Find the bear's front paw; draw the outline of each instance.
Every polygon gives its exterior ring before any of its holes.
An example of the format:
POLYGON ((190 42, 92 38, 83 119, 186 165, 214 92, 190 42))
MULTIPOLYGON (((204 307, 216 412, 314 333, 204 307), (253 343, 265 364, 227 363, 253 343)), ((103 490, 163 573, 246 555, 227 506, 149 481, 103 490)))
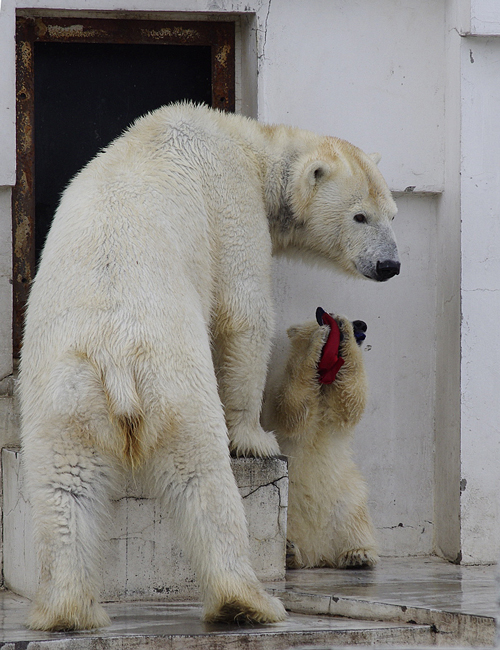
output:
POLYGON ((367 549, 351 549, 353 550, 346 551, 340 555, 337 561, 337 565, 339 569, 348 568, 373 568, 377 563, 379 558, 377 553, 373 550, 367 549))
POLYGON ((271 457, 279 455, 280 451, 278 443, 273 433, 264 431, 261 427, 255 428, 241 425, 232 428, 229 433, 230 439, 230 449, 232 454, 238 457, 271 457))

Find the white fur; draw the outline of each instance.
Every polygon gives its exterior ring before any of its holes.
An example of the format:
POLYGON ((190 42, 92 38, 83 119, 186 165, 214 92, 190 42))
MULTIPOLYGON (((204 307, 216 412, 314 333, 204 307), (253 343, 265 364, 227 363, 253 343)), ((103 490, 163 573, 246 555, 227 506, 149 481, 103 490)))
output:
POLYGON ((364 412, 367 391, 366 380, 361 350, 356 343, 351 323, 344 318, 340 318, 344 337, 339 351, 345 362, 332 385, 319 385, 317 367, 329 329, 314 322, 288 329, 292 348, 276 398, 276 425, 281 446, 289 461, 289 498, 287 528, 288 547, 287 563, 290 568, 329 566, 339 568, 375 565, 378 559, 377 543, 368 509, 366 484, 352 458, 352 440, 355 427, 364 412))
POLYGON ((26 469, 34 515, 36 543, 42 569, 40 589, 30 620, 31 627, 42 629, 93 628, 108 621, 98 602, 99 530, 114 476, 124 467, 145 466, 176 515, 179 533, 200 582, 207 620, 241 617, 265 623, 284 618, 283 605, 263 592, 250 565, 244 511, 229 464, 228 443, 236 454, 274 455, 279 451, 274 436, 260 428, 259 417, 273 326, 270 271, 272 251, 295 251, 336 262, 347 272, 356 272, 361 259, 367 268, 396 250, 389 223, 396 210, 385 183, 371 159, 348 143, 285 127, 266 127, 244 118, 186 104, 162 108, 142 118, 85 167, 70 183, 55 215, 29 299, 21 367, 22 427, 26 469), (370 211, 372 226, 355 225, 351 216, 361 208, 370 211), (319 160, 326 173, 304 177, 306 167, 319 160))

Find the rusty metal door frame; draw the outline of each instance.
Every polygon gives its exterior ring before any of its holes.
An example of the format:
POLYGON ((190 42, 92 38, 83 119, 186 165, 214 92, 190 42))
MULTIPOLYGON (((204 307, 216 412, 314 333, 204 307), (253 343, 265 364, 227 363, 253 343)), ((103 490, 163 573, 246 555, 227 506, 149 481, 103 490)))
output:
POLYGON ((31 282, 35 273, 35 203, 34 184, 35 180, 34 149, 34 42, 137 44, 193 45, 211 46, 211 58, 212 106, 227 111, 235 111, 235 26, 233 22, 210 22, 194 21, 186 22, 159 20, 123 19, 58 18, 40 17, 34 18, 18 17, 16 35, 16 64, 17 174, 13 197, 13 335, 14 356, 18 357, 21 344, 25 307, 31 282))

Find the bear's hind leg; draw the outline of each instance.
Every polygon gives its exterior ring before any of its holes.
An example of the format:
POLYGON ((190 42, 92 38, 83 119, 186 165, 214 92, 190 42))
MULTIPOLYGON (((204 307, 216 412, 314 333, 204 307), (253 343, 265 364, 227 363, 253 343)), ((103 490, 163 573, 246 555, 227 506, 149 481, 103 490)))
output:
POLYGON ((242 501, 231 468, 223 412, 217 397, 214 377, 214 389, 210 405, 199 393, 196 400, 190 398, 189 403, 181 412, 189 411, 189 417, 177 424, 176 429, 154 456, 148 470, 158 493, 163 496, 174 519, 179 538, 198 580, 204 604, 204 619, 209 622, 238 620, 243 622, 271 623, 285 619, 285 611, 280 601, 266 593, 250 565, 248 533, 242 501))
POLYGON ((341 517, 337 516, 333 527, 334 533, 334 542, 335 552, 332 564, 338 568, 350 568, 373 567, 377 564, 379 558, 378 553, 378 546, 372 521, 368 508, 366 484, 357 470, 353 467, 350 473, 350 484, 336 508, 343 513, 341 517))
POLYGON ((90 629, 103 627, 110 624, 109 617, 99 603, 100 530, 108 499, 108 487, 113 468, 91 447, 84 444, 69 430, 61 430, 53 430, 50 442, 41 436, 31 436, 25 442, 24 463, 33 515, 35 544, 40 566, 40 584, 28 620, 28 628, 48 631, 90 629))

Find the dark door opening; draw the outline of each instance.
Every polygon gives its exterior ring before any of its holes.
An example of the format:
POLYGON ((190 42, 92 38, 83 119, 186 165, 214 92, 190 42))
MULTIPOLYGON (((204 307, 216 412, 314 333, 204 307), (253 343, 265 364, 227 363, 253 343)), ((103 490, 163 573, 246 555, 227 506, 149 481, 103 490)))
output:
POLYGON ((13 223, 14 355, 19 356, 25 305, 40 253, 62 191, 75 173, 141 115, 173 101, 188 100, 234 112, 234 22, 180 22, 136 20, 28 18, 20 17, 17 21, 17 178, 13 194, 13 223))
POLYGON ((37 262, 61 194, 71 178, 99 151, 124 131, 137 117, 168 103, 184 99, 211 105, 212 95, 211 72, 211 47, 198 46, 131 44, 77 44, 42 42, 35 44, 34 56, 35 104, 35 258, 37 262))

